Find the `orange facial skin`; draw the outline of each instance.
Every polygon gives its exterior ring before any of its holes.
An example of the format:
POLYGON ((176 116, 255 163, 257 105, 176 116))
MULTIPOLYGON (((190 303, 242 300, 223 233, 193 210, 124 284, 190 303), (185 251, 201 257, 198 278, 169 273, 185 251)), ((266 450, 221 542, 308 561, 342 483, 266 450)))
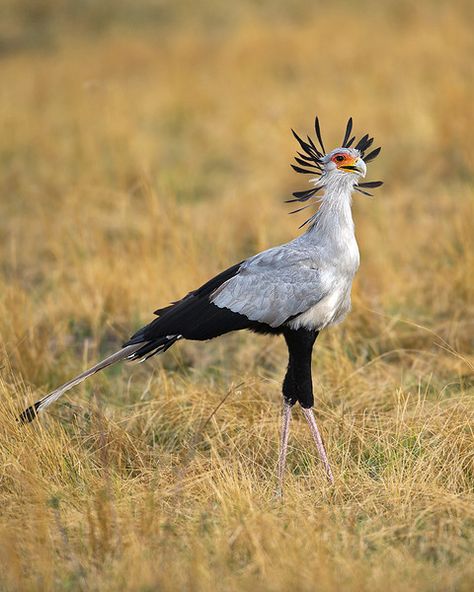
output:
POLYGON ((356 163, 357 158, 351 156, 345 153, 338 153, 334 155, 333 155, 331 159, 331 160, 336 166, 338 168, 350 166, 355 166, 355 161, 356 163))

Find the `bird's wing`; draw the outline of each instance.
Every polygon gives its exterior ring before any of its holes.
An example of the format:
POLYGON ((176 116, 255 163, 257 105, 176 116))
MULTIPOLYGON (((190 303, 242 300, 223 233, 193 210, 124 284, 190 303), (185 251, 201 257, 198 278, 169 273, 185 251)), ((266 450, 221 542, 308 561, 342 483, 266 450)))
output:
MULTIPOLYGON (((214 277, 197 289, 187 294, 184 298, 156 311, 157 318, 147 325, 138 330, 123 346, 147 342, 147 349, 151 348, 155 342, 161 343, 163 337, 170 338, 181 338, 203 340, 210 339, 227 332, 247 328, 251 325, 247 317, 238 315, 227 309, 220 308, 210 303, 210 295, 222 284, 239 272, 242 262, 231 267, 214 277)), ((138 350, 137 355, 142 355, 144 350, 138 350)))
POLYGON ((296 247, 293 242, 263 252, 249 259, 242 264, 237 274, 226 281, 210 295, 210 301, 218 307, 225 308, 242 315, 253 321, 257 321, 275 327, 311 308, 325 296, 325 291, 321 268, 315 256, 310 257, 304 249, 296 247))

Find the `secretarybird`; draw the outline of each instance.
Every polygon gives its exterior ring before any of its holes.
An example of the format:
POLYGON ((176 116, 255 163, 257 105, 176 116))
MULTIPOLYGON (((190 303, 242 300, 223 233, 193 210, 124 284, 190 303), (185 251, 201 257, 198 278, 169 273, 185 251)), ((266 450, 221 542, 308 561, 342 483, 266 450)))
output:
POLYGON ((42 398, 20 414, 21 422, 30 422, 43 410, 67 391, 97 372, 122 360, 143 360, 164 352, 181 339, 205 341, 232 331, 248 329, 257 333, 283 335, 288 348, 289 360, 283 384, 283 409, 278 474, 280 492, 283 483, 292 406, 298 401, 307 421, 329 480, 333 483, 333 476, 324 445, 314 417, 311 363, 313 346, 320 331, 341 321, 349 311, 352 281, 359 266, 359 252, 355 236, 351 208, 353 190, 369 195, 365 189, 379 187, 383 182, 361 182, 366 173, 366 163, 374 159, 381 150, 377 148, 366 154, 373 141, 367 133, 354 146, 355 138, 352 134, 352 117, 348 122, 341 147, 326 153, 321 135, 319 121, 316 117, 315 130, 319 148, 309 136, 304 140, 292 131, 302 151, 295 158, 297 165, 291 165, 296 172, 311 175, 312 186, 307 190, 296 192, 290 202, 305 202, 315 197, 320 208, 302 226, 307 225, 306 232, 290 242, 264 251, 230 267, 178 301, 155 312, 157 318, 136 332, 119 350, 42 398))

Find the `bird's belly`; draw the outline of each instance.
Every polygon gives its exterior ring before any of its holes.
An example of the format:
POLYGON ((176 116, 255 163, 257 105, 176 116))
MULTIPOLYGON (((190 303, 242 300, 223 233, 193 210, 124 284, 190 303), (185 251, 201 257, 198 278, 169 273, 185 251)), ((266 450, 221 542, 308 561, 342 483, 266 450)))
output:
POLYGON ((351 305, 350 296, 350 286, 349 289, 343 289, 335 290, 323 298, 316 304, 298 316, 288 323, 292 329, 305 328, 309 330, 320 330, 324 328, 341 322, 350 310, 351 305))

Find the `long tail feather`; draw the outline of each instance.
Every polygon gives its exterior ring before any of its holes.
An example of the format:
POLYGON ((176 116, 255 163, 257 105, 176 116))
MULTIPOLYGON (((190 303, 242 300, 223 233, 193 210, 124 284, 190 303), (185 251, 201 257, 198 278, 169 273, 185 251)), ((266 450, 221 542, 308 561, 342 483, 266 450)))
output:
POLYGON ((87 370, 65 383, 34 403, 20 414, 19 419, 20 423, 29 423, 35 419, 39 412, 43 410, 69 390, 82 382, 92 375, 106 368, 107 367, 132 356, 137 350, 144 346, 144 342, 141 343, 129 345, 117 351, 87 370))

